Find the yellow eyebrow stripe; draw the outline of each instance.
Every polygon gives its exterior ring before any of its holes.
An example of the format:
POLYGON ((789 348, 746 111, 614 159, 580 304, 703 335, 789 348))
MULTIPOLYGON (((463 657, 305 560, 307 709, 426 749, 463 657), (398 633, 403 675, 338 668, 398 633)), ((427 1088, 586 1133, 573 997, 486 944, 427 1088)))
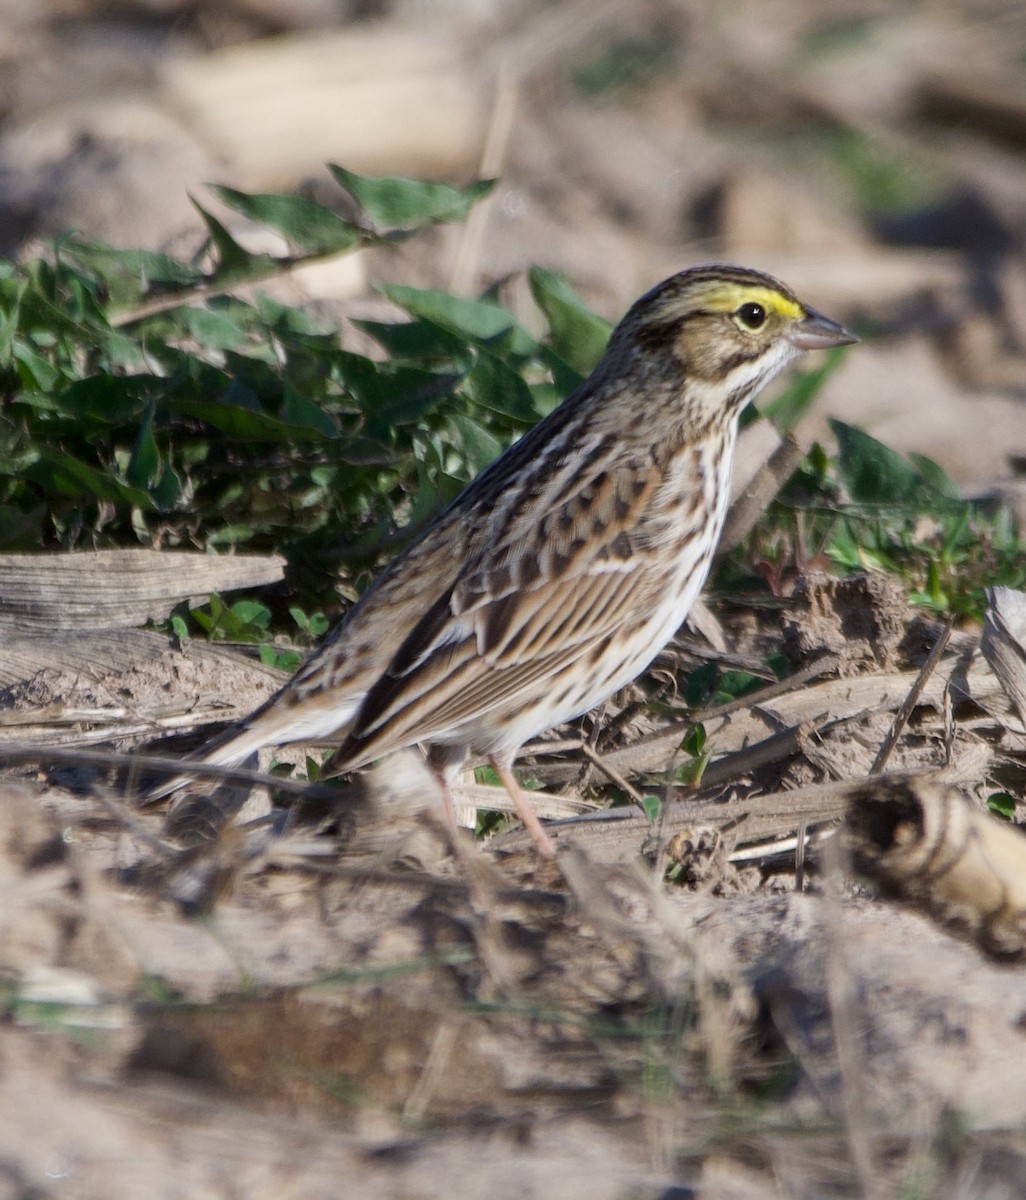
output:
MULTIPOLYGON (((724 281, 710 281, 707 286, 697 286, 686 295, 687 309, 729 313, 736 312, 744 303, 759 303, 769 312, 790 320, 801 320, 805 315, 805 311, 799 303, 772 288, 755 285, 736 284, 724 281)), ((668 307, 677 307, 680 303, 680 297, 674 297, 668 307)))

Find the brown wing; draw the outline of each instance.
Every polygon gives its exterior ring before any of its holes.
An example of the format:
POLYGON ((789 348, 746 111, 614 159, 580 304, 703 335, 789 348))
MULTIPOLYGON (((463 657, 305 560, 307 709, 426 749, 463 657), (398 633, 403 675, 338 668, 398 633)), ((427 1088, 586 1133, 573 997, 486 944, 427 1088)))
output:
POLYGON ((431 739, 490 710, 513 707, 544 690, 574 661, 588 655, 653 604, 665 581, 650 550, 634 535, 640 515, 662 478, 651 462, 611 476, 599 470, 584 482, 575 479, 572 494, 531 529, 514 519, 508 526, 514 533, 495 538, 493 548, 425 613, 363 702, 350 733, 332 764, 336 769, 353 768, 403 746, 431 739))

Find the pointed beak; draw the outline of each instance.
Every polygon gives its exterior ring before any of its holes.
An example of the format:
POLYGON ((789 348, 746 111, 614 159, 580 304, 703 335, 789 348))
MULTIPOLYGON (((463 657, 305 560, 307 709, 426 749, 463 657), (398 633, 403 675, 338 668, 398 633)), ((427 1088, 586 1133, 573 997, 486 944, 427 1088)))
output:
POLYGON ((793 345, 802 351, 828 349, 849 344, 857 343, 860 339, 839 324, 814 310, 806 309, 804 318, 791 328, 787 336, 793 345))

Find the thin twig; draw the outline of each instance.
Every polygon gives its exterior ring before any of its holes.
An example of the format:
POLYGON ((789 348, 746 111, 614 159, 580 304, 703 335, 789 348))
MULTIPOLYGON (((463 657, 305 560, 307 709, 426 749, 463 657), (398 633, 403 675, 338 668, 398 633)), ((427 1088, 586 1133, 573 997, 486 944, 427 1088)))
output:
POLYGON ((107 315, 112 328, 125 328, 139 321, 188 305, 223 295, 241 286, 250 286, 286 277, 299 268, 328 261, 384 240, 377 235, 363 234, 357 242, 342 249, 276 258, 269 264, 242 277, 230 274, 220 279, 215 272, 192 285, 160 294, 120 310, 115 308, 107 315))
POLYGON ((918 702, 925 686, 941 657, 950 637, 954 619, 950 619, 941 632, 919 674, 901 705, 896 712, 890 728, 870 769, 869 775, 876 775, 882 772, 914 708, 918 702))
POLYGON ((98 768, 124 768, 231 781, 266 787, 310 799, 338 801, 339 792, 336 788, 305 781, 282 778, 246 768, 218 766, 174 757, 107 751, 93 751, 76 748, 63 749, 9 743, 0 745, 0 763, 44 763, 69 766, 90 766, 98 768))
POLYGON ((643 794, 613 767, 606 763, 600 754, 587 742, 582 742, 581 748, 585 756, 604 774, 617 786, 624 790, 638 804, 643 804, 643 794))

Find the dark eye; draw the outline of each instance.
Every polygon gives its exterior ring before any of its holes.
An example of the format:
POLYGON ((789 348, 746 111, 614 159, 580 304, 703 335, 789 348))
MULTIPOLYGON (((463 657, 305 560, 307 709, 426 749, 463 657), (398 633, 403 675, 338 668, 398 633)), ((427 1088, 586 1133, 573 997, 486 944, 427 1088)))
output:
POLYGON ((763 326, 767 316, 765 308, 757 302, 748 302, 740 306, 736 313, 738 320, 749 330, 757 330, 763 326))

